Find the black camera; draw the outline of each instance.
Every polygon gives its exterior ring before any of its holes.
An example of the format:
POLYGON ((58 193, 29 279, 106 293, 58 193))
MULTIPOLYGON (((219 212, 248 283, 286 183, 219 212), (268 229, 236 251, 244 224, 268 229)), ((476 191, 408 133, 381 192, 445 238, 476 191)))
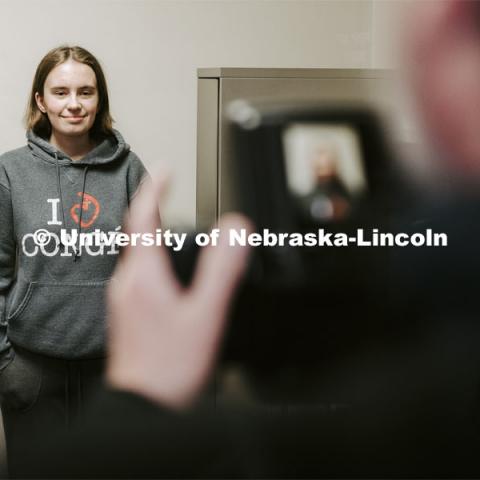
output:
MULTIPOLYGON (((364 107, 329 105, 265 105, 236 101, 225 109, 231 122, 236 172, 234 190, 240 210, 254 222, 255 232, 248 237, 245 232, 232 232, 232 242, 254 245, 250 269, 233 307, 229 329, 221 360, 266 372, 299 365, 324 366, 381 333, 385 320, 385 307, 389 297, 387 277, 391 250, 384 248, 369 248, 368 243, 390 227, 392 217, 405 208, 404 186, 381 122, 375 113, 364 107)), ((176 258, 177 269, 186 282, 190 276, 198 248, 193 245, 176 258)))

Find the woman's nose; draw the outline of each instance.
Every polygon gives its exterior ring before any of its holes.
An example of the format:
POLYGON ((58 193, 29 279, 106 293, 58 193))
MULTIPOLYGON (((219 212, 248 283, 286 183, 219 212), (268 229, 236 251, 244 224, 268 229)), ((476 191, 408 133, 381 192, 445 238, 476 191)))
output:
POLYGON ((81 108, 81 105, 76 95, 74 94, 73 94, 69 96, 67 108, 68 107, 69 109, 76 110, 81 108))

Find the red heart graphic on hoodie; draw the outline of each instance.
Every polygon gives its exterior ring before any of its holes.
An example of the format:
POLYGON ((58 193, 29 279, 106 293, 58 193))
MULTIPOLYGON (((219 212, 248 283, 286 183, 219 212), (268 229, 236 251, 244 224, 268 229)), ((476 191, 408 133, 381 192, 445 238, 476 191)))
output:
MULTIPOLYGON (((79 224, 79 216, 78 211, 83 208, 81 227, 84 228, 91 226, 97 218, 100 212, 100 205, 97 199, 93 196, 89 194, 85 193, 83 196, 83 205, 81 206, 79 202, 73 206, 70 211, 71 216, 73 220, 76 224, 79 224), (90 217, 85 221, 85 214, 90 215, 90 217)), ((82 192, 77 192, 78 196, 82 197, 82 192)))

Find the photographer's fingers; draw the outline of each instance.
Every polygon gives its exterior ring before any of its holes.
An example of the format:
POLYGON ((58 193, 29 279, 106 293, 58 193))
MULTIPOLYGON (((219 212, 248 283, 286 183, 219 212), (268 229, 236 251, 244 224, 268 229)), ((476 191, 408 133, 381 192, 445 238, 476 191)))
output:
MULTIPOLYGON (((191 295, 195 296, 195 301, 208 306, 214 314, 223 317, 225 314, 236 287, 246 268, 250 248, 237 245, 229 246, 229 231, 245 229, 249 234, 252 229, 251 222, 245 217, 239 214, 226 214, 220 221, 218 225, 220 232, 218 246, 205 248, 201 253, 192 285, 191 295)), ((204 321, 209 322, 208 317, 204 321)))
MULTIPOLYGON (((157 228, 160 228, 159 202, 165 191, 168 180, 166 174, 161 174, 144 182, 139 192, 132 202, 130 208, 124 227, 124 232, 130 235, 130 239, 135 235, 150 234, 155 238, 157 228)), ((158 269, 158 272, 167 286, 177 284, 171 265, 169 256, 165 249, 161 247, 144 245, 143 242, 137 241, 135 246, 131 245, 126 247, 124 260, 130 264, 137 264, 154 269, 158 269)))

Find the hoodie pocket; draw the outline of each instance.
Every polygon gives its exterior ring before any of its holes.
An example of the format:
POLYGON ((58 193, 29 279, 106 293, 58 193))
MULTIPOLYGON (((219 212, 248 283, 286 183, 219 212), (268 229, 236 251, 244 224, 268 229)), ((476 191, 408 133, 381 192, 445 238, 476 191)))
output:
POLYGON ((108 280, 88 282, 30 282, 26 287, 20 287, 23 291, 23 296, 17 295, 18 301, 12 305, 11 314, 8 319, 8 335, 13 342, 35 351, 56 357, 73 359, 78 358, 98 357, 103 355, 105 342, 105 290, 108 280))

